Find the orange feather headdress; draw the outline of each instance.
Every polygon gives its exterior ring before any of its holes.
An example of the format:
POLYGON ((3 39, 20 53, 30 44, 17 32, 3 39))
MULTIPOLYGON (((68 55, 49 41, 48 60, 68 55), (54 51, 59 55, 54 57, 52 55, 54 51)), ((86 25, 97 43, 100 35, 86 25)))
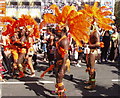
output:
POLYGON ((6 17, 1 17, 1 22, 6 23, 4 22, 8 22, 10 25, 14 25, 13 24, 15 21, 16 20, 8 16, 4 16, 6 17))
POLYGON ((89 29, 90 31, 89 27, 91 27, 91 24, 92 26, 95 21, 99 27, 105 30, 109 30, 112 29, 112 26, 110 26, 111 23, 115 23, 114 22, 112 19, 104 17, 111 14, 113 14, 109 11, 105 11, 106 6, 98 7, 98 2, 95 2, 93 6, 90 6, 87 4, 84 5, 84 9, 77 11, 76 12, 76 8, 73 6, 68 6, 68 5, 63 7, 61 12, 58 6, 53 4, 49 7, 54 10, 54 14, 46 13, 43 17, 44 21, 44 25, 46 23, 57 23, 59 25, 65 27, 63 26, 67 26, 69 27, 69 31, 71 34, 73 38, 79 46, 83 45, 81 44, 81 40, 85 42, 86 43, 88 42, 89 38, 88 32, 90 32, 89 29))
POLYGON ((21 18, 20 18, 14 23, 14 27, 17 27, 15 26, 19 27, 23 26, 24 27, 30 26, 31 28, 32 30, 33 28, 32 36, 36 36, 34 37, 39 38, 39 32, 40 34, 39 29, 39 27, 36 21, 29 15, 22 15, 21 18))
POLYGON ((11 36, 9 35, 14 34, 14 30, 12 26, 13 26, 13 25, 16 20, 8 16, 4 16, 6 17, 1 17, 1 22, 3 23, 6 25, 4 26, 5 30, 5 31, 2 32, 2 35, 6 36, 7 35, 11 36), (7 24, 5 24, 5 23, 9 23, 7 24))
POLYGON ((109 30, 112 29, 112 26, 110 26, 111 23, 115 23, 114 22, 112 19, 104 17, 110 15, 113 13, 109 11, 105 11, 106 6, 98 7, 98 2, 95 2, 93 6, 89 6, 88 4, 85 4, 84 8, 83 12, 84 10, 84 14, 86 14, 89 18, 89 23, 90 21, 92 25, 94 21, 96 22, 99 27, 105 30, 109 30))
POLYGON ((2 17, 1 22, 9 22, 9 23, 6 27, 7 29, 4 33, 3 31, 3 35, 8 35, 11 34, 9 35, 13 34, 12 35, 16 32, 14 32, 14 28, 25 27, 29 26, 27 25, 32 26, 30 27, 34 30, 33 31, 31 35, 37 37, 35 38, 39 38, 39 32, 40 34, 39 29, 39 27, 37 23, 31 16, 27 15, 22 15, 21 18, 17 19, 19 20, 14 20, 13 18, 6 16, 7 17, 2 17))
POLYGON ((42 21, 39 26, 39 29, 41 29, 46 26, 46 22, 44 21, 42 21))
POLYGON ((69 31, 71 34, 73 38, 79 46, 83 45, 81 44, 81 40, 85 40, 83 41, 88 42, 89 37, 87 33, 88 29, 89 25, 90 26, 88 21, 87 21, 86 17, 82 12, 78 12, 76 11, 76 7, 74 6, 68 6, 68 5, 63 7, 61 11, 58 6, 53 4, 53 5, 50 6, 50 8, 54 10, 55 14, 55 15, 48 13, 47 13, 43 16, 44 22, 45 23, 55 23, 56 25, 56 22, 59 26, 60 27, 62 28, 66 26, 69 27, 69 31))

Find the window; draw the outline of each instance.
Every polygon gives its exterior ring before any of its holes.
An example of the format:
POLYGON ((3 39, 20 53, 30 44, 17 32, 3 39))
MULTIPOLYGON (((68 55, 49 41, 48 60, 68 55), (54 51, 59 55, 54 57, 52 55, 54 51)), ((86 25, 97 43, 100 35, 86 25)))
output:
POLYGON ((10 5, 17 5, 19 3, 15 2, 10 2, 10 5))
POLYGON ((34 2, 34 5, 39 6, 41 6, 41 2, 34 2))
POLYGON ((29 2, 22 2, 22 5, 29 5, 29 2))

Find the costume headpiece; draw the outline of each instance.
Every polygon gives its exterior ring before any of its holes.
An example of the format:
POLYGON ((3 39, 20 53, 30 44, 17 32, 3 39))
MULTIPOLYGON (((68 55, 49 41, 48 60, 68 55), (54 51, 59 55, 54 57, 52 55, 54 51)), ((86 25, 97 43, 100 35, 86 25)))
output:
POLYGON ((95 21, 99 27, 105 30, 109 30, 112 29, 112 26, 110 26, 111 23, 115 23, 114 22, 112 19, 105 17, 112 14, 112 12, 104 10, 106 9, 106 6, 98 7, 98 2, 95 2, 93 6, 90 6, 87 4, 84 5, 84 9, 80 11, 84 12, 84 14, 86 14, 89 18, 89 22, 90 20, 91 24, 94 24, 95 21))
POLYGON ((8 16, 4 16, 6 17, 1 17, 1 22, 3 22, 5 24, 3 28, 4 28, 4 31, 2 33, 4 36, 9 35, 7 34, 12 35, 14 32, 14 30, 12 26, 16 20, 8 16), (7 24, 6 25, 6 23, 7 23, 7 24))
POLYGON ((47 13, 43 16, 43 20, 44 18, 42 25, 44 22, 44 25, 48 23, 57 23, 59 26, 64 27, 62 26, 67 26, 69 27, 69 31, 73 38, 79 46, 83 45, 81 44, 81 40, 85 42, 86 43, 88 42, 89 38, 88 32, 90 32, 90 29, 89 29, 94 22, 96 22, 99 27, 105 30, 109 30, 113 28, 108 24, 113 23, 115 22, 109 18, 104 17, 111 14, 111 12, 109 11, 103 11, 106 7, 104 6, 99 8, 97 2, 95 2, 93 6, 88 6, 90 5, 85 4, 84 9, 77 11, 76 10, 75 6, 68 6, 68 5, 63 7, 61 12, 58 6, 53 4, 49 7, 55 11, 54 15, 49 13, 47 13))
MULTIPOLYGON (((8 35, 9 33, 10 36, 14 34, 15 32, 14 33, 14 28, 19 28, 23 29, 20 27, 26 27, 24 28, 31 27, 31 29, 34 29, 32 35, 33 36, 37 37, 38 39, 39 35, 40 31, 39 33, 39 27, 37 23, 31 16, 27 15, 22 15, 21 18, 17 19, 19 20, 14 20, 13 18, 6 16, 8 17, 2 17, 2 20, 0 21, 4 22, 8 22, 11 23, 6 26, 7 28, 7 29, 4 33, 3 31, 3 35, 8 35)), ((30 31, 30 28, 29 29, 30 31)))
POLYGON ((86 32, 88 31, 89 24, 86 20, 84 14, 83 16, 82 12, 78 12, 76 11, 76 7, 74 6, 68 6, 68 5, 63 7, 62 10, 59 9, 57 5, 51 5, 50 8, 54 10, 55 14, 55 15, 48 13, 46 13, 43 17, 44 21, 43 19, 44 23, 48 24, 46 23, 53 23, 58 24, 58 26, 59 28, 57 29, 62 29, 67 26, 68 28, 69 26, 69 31, 71 34, 73 38, 76 42, 77 44, 81 46, 80 40, 85 40, 83 41, 88 42, 88 37, 89 37, 86 32), (81 21, 84 23, 79 22, 81 21), (84 35, 84 37, 81 36, 84 35), (85 23, 86 25, 83 24, 85 23), (83 19, 85 20, 82 20, 83 19))

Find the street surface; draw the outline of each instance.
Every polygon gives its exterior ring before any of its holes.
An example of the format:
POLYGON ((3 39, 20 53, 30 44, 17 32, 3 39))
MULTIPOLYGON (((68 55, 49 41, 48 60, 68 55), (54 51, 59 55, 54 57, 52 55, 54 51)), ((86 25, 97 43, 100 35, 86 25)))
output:
MULTIPOLYGON (((96 97, 103 96, 112 96, 109 98, 120 97, 120 83, 119 85, 120 80, 119 75, 120 77, 120 65, 119 65, 115 63, 108 62, 108 65, 107 63, 101 64, 96 64, 96 69, 97 73, 96 78, 96 85, 97 85, 95 90, 88 90, 84 89, 85 84, 84 83, 85 80, 88 80, 88 75, 85 71, 86 68, 85 63, 81 63, 81 66, 83 67, 76 67, 71 61, 71 68, 70 72, 67 72, 65 76, 63 81, 67 90, 66 93, 68 97, 75 97, 75 96, 79 98, 83 96, 92 96, 96 97), (73 75, 73 80, 71 80, 71 75, 73 75)), ((0 91, 2 98, 42 98, 40 97, 45 98, 52 98, 56 97, 55 95, 51 95, 51 91, 55 90, 55 86, 54 88, 55 82, 55 77, 50 74, 47 73, 43 79, 40 79, 40 75, 48 66, 47 62, 40 60, 42 56, 39 53, 38 55, 38 59, 37 61, 38 63, 35 67, 34 65, 36 72, 36 76, 34 77, 29 77, 27 76, 23 78, 19 79, 13 79, 10 77, 8 77, 4 80, 6 80, 5 84, 4 82, 0 83, 0 87, 2 88, 0 91)))

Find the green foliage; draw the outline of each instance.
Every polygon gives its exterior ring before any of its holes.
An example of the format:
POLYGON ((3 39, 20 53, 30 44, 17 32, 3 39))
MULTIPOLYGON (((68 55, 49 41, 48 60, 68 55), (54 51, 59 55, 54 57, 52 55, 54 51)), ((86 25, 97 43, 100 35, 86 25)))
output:
POLYGON ((115 3, 115 10, 116 22, 116 26, 120 28, 120 1, 119 1, 115 3))

